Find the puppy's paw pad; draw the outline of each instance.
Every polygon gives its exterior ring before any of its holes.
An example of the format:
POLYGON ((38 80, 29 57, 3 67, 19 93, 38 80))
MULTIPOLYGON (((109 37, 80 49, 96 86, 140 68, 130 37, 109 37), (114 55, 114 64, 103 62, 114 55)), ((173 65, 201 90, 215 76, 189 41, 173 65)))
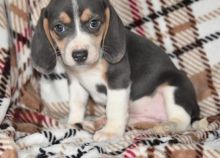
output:
POLYGON ((124 135, 116 132, 111 132, 107 130, 102 129, 102 130, 96 132, 93 138, 94 138, 95 141, 103 141, 112 140, 123 136, 124 135))

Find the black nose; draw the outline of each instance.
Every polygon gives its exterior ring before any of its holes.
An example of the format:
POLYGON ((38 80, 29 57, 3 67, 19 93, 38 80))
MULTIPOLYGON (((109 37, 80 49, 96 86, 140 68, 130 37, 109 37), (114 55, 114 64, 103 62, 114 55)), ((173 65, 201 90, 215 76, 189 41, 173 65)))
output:
POLYGON ((86 50, 76 50, 78 51, 74 51, 72 54, 73 59, 77 62, 82 62, 86 61, 86 60, 88 56, 88 51, 86 50))

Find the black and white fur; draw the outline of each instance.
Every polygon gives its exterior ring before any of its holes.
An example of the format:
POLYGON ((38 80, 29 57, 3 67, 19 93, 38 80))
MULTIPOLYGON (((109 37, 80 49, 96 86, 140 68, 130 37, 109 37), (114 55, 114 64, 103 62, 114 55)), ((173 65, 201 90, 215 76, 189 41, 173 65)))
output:
POLYGON ((169 130, 181 131, 185 130, 189 127, 191 123, 198 119, 200 111, 192 84, 185 74, 177 69, 166 54, 158 47, 149 40, 139 36, 125 29, 120 19, 111 5, 108 0, 51 0, 48 6, 43 9, 33 38, 31 55, 34 66, 37 70, 43 73, 50 73, 55 67, 57 58, 56 53, 57 48, 59 49, 64 66, 65 65, 70 81, 70 110, 68 123, 73 124, 83 122, 85 110, 89 96, 96 102, 100 104, 106 105, 107 124, 103 128, 95 133, 94 139, 100 141, 122 136, 125 130, 128 118, 128 110, 129 106, 134 106, 138 104, 144 104, 144 100, 150 98, 159 91, 163 94, 168 117, 168 121, 155 127, 158 131, 168 126, 173 127, 169 130), (79 62, 73 57, 74 53, 83 50, 87 52, 87 57, 85 61, 79 62), (98 34, 98 30, 91 30, 91 24, 95 17, 100 25, 98 29, 108 29, 100 34, 98 34), (80 21, 81 15, 86 9, 92 13, 91 18, 85 22, 80 21), (66 14, 67 17, 59 19, 61 12, 66 14), (57 27, 63 31, 63 26, 65 31, 60 33, 57 27), (67 23, 64 24, 62 20, 66 18, 67 23), (56 33, 53 37, 51 31, 56 33), (101 41, 97 41, 101 38, 101 41))

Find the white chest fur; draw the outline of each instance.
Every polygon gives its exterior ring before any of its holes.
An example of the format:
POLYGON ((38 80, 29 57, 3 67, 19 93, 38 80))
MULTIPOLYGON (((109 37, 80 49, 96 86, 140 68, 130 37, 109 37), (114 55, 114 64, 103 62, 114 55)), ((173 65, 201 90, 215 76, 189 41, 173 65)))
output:
POLYGON ((104 71, 103 70, 102 64, 100 64, 91 69, 87 69, 83 71, 78 72, 76 75, 77 78, 82 87, 86 89, 86 90, 96 103, 103 104, 101 105, 106 105, 107 97, 108 96, 104 93, 99 91, 98 88, 99 86, 106 87, 106 91, 107 89, 107 85, 106 81, 103 76, 104 71))

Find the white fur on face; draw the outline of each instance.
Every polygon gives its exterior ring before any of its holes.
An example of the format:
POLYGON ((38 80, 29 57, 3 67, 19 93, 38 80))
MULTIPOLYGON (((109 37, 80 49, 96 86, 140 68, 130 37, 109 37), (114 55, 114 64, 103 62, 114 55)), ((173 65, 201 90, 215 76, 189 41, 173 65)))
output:
POLYGON ((63 58, 66 65, 71 66, 77 65, 77 64, 73 59, 72 54, 74 51, 81 50, 87 50, 88 52, 88 57, 84 64, 86 65, 90 65, 96 63, 98 60, 100 56, 100 47, 97 47, 95 43, 94 38, 92 38, 92 36, 86 33, 81 31, 82 30, 77 30, 76 35, 67 45, 65 50, 64 51, 63 58))
POLYGON ((68 43, 63 51, 64 52, 62 55, 63 59, 65 64, 69 66, 73 66, 77 65, 72 56, 72 54, 74 51, 81 50, 87 50, 88 52, 88 57, 84 64, 86 65, 90 65, 96 63, 100 57, 100 45, 97 45, 97 43, 94 39, 93 35, 90 34, 82 30, 79 16, 78 11, 78 5, 76 0, 73 0, 74 19, 75 27, 75 35, 70 38, 68 43))

